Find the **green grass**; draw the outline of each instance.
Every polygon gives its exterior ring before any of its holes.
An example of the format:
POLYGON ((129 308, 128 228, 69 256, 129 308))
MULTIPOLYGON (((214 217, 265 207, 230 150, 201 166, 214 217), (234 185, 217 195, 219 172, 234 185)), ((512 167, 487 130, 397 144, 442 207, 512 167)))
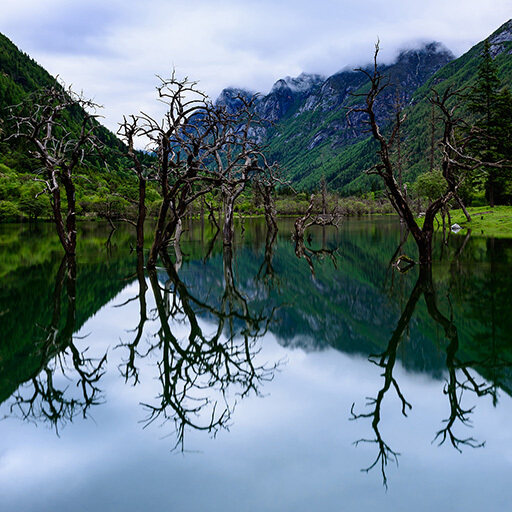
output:
POLYGON ((466 234, 468 229, 471 229, 471 236, 485 236, 499 238, 512 238, 512 206, 496 206, 492 208, 485 206, 483 207, 470 207, 468 210, 472 218, 472 222, 467 222, 466 218, 461 210, 453 210, 450 212, 452 220, 452 224, 457 222, 463 229, 458 233, 466 234))
MULTIPOLYGON (((467 222, 462 210, 458 209, 450 211, 452 226, 455 222, 463 228, 457 234, 466 236, 468 229, 471 229, 471 236, 479 236, 501 238, 512 238, 512 206, 495 206, 493 209, 488 206, 482 206, 480 207, 471 207, 467 208, 472 218, 471 222, 467 222)), ((424 223, 421 217, 417 222, 420 226, 424 223)), ((438 215, 439 221, 441 225, 441 217, 438 215)))

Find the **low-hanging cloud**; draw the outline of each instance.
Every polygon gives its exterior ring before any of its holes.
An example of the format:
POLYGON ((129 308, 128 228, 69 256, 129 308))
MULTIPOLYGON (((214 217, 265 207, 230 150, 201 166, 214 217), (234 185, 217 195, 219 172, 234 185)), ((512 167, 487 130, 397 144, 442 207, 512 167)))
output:
POLYGON ((494 0, 491 5, 480 0, 432 0, 428 2, 412 0, 369 0, 358 2, 344 0, 284 1, 257 0, 242 2, 234 0, 184 2, 161 0, 131 1, 69 0, 4 0, 0 17, 0 30, 50 71, 105 106, 105 124, 114 131, 123 115, 145 110, 154 112, 155 74, 167 76, 174 67, 178 74, 199 81, 201 88, 215 98, 225 86, 234 85, 265 93, 279 77, 299 75, 302 71, 329 75, 341 69, 367 63, 371 57, 376 39, 380 37, 383 61, 390 61, 400 49, 427 40, 441 41, 458 56, 506 22, 512 12, 512 0, 494 0))

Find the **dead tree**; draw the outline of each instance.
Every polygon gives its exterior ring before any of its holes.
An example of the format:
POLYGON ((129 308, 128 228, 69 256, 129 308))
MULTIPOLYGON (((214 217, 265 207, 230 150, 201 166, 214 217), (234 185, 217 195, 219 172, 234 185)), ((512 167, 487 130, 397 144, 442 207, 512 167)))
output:
POLYGON ((221 185, 224 218, 223 225, 223 244, 232 245, 234 232, 233 223, 236 200, 250 183, 266 175, 264 182, 270 186, 273 167, 269 165, 258 143, 253 136, 254 129, 262 122, 254 109, 256 96, 248 99, 239 95, 238 100, 239 106, 234 113, 218 106, 216 113, 216 126, 214 132, 214 168, 221 185))
POLYGON ((135 203, 137 207, 137 215, 135 220, 123 218, 122 220, 127 222, 135 227, 136 231, 136 248, 137 252, 142 252, 144 248, 144 224, 147 212, 146 201, 146 190, 148 180, 152 178, 155 172, 153 164, 145 161, 140 152, 135 150, 135 144, 137 137, 141 135, 142 131, 140 124, 141 118, 131 115, 128 119, 125 115, 117 133, 120 135, 127 145, 127 155, 131 159, 133 166, 132 168, 137 178, 138 186, 138 197, 135 203))
POLYGON ((129 134, 135 124, 137 135, 148 141, 147 150, 156 155, 158 162, 154 175, 159 187, 162 200, 158 215, 154 236, 147 263, 147 268, 154 268, 160 251, 165 247, 174 235, 180 219, 184 216, 190 204, 198 198, 212 190, 218 182, 212 172, 208 170, 207 164, 212 157, 212 132, 215 127, 214 110, 206 95, 197 89, 197 84, 186 79, 180 80, 173 75, 168 79, 160 79, 160 84, 157 88, 158 99, 166 108, 161 120, 157 120, 147 113, 142 112, 137 116, 132 116, 129 124, 124 128, 129 134))
POLYGON ((270 165, 265 165, 264 172, 258 174, 254 181, 255 192, 259 193, 263 201, 265 219, 268 232, 277 233, 278 229, 276 218, 275 193, 277 185, 290 186, 288 182, 281 175, 279 167, 275 164, 270 165))
POLYGON ((313 225, 324 226, 332 225, 337 227, 341 219, 341 217, 335 209, 332 212, 325 215, 321 214, 315 214, 313 211, 315 207, 315 195, 311 194, 310 201, 305 213, 294 222, 294 232, 293 237, 296 242, 304 239, 305 230, 313 225))
POLYGON ((429 264, 432 260, 432 241, 436 214, 453 198, 458 198, 458 190, 464 180, 464 174, 458 171, 472 167, 469 163, 472 159, 466 155, 464 151, 467 141, 460 142, 457 137, 457 129, 463 122, 456 114, 460 92, 449 87, 441 94, 434 91, 432 101, 442 112, 443 134, 439 143, 443 153, 442 173, 447 184, 446 191, 429 205, 425 213, 423 226, 420 228, 401 188, 396 178, 396 167, 391 157, 391 152, 399 137, 401 128, 407 116, 397 113, 388 130, 388 135, 382 130, 376 115, 376 104, 380 95, 391 85, 389 79, 380 73, 377 63, 379 44, 375 48, 373 70, 357 69, 366 75, 370 83, 369 92, 355 95, 364 97, 364 104, 351 108, 348 113, 362 113, 366 115, 368 130, 379 145, 378 153, 380 162, 367 171, 370 174, 375 174, 381 177, 392 205, 407 226, 418 246, 420 264, 429 264))
POLYGON ((101 154, 101 145, 94 133, 99 125, 96 120, 98 116, 94 113, 99 105, 55 83, 54 85, 30 95, 20 104, 10 108, 10 120, 14 126, 14 133, 8 138, 19 138, 28 141, 31 148, 31 155, 42 165, 34 179, 44 185, 42 192, 49 195, 53 218, 60 241, 67 255, 75 255, 77 234, 76 220, 75 171, 84 164, 85 159, 95 153, 101 154), (79 126, 73 127, 70 121, 78 112, 79 126), (65 208, 62 202, 65 198, 65 208))

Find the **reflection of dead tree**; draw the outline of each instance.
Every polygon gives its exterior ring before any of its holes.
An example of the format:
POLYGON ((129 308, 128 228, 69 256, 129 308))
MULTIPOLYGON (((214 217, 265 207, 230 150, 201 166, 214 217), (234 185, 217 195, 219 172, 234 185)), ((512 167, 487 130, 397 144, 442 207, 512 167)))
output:
MULTIPOLYGON (((168 256, 162 252, 161 257, 166 269, 168 279, 166 287, 162 288, 154 271, 149 270, 149 277, 156 303, 156 307, 160 328, 157 334, 158 341, 150 346, 147 354, 158 355, 159 380, 162 387, 156 404, 144 403, 148 413, 146 425, 159 419, 174 422, 177 438, 176 446, 184 447, 184 436, 187 428, 206 431, 214 434, 223 428, 227 428, 236 403, 227 395, 234 389, 241 398, 252 392, 259 393, 259 384, 272 378, 275 366, 255 365, 254 360, 259 350, 256 344, 257 339, 266 333, 269 319, 263 315, 254 315, 250 312, 245 299, 234 285, 232 270, 224 268, 226 287, 219 306, 212 305, 193 296, 181 280, 168 256), (186 335, 179 336, 173 332, 171 321, 186 329, 186 335), (203 326, 199 319, 200 314, 206 316, 208 325, 203 326)), ((228 248, 225 252, 225 265, 231 265, 228 248)))
POLYGON ((274 248, 277 238, 277 231, 267 229, 265 245, 264 259, 258 271, 257 279, 262 281, 266 284, 270 284, 274 281, 276 276, 272 261, 273 260, 274 248))
POLYGON ((375 439, 360 439, 354 444, 365 443, 375 443, 378 447, 378 453, 374 462, 363 471, 369 471, 379 463, 384 485, 387 486, 386 467, 390 459, 397 462, 398 453, 391 449, 381 436, 379 428, 382 401, 387 391, 393 386, 402 404, 402 414, 406 415, 407 409, 411 408, 400 389, 393 373, 398 347, 402 336, 409 324, 419 299, 424 296, 429 316, 443 328, 448 344, 446 350, 446 364, 448 372, 448 380, 444 390, 450 404, 450 414, 448 419, 444 420, 445 426, 436 433, 435 439, 442 445, 448 438, 454 448, 460 451, 462 446, 477 448, 485 445, 472 437, 461 438, 453 431, 457 421, 466 426, 470 425, 470 415, 475 408, 464 408, 462 404, 463 392, 469 391, 480 397, 489 395, 495 397, 496 385, 480 382, 471 370, 475 368, 511 367, 512 363, 505 361, 496 361, 494 357, 479 361, 460 361, 456 355, 459 348, 458 332, 452 318, 448 318, 438 310, 437 299, 432 279, 432 266, 421 266, 418 279, 384 353, 378 356, 370 356, 369 361, 384 369, 384 384, 376 398, 369 398, 368 405, 373 409, 367 413, 355 414, 353 405, 351 411, 351 419, 372 418, 372 428, 375 435, 375 439))
POLYGON ((402 393, 396 380, 393 376, 393 371, 396 361, 397 351, 401 338, 409 323, 423 290, 422 281, 418 279, 389 342, 385 352, 377 356, 370 356, 369 361, 384 369, 384 383, 376 398, 368 398, 367 405, 373 408, 370 412, 356 414, 354 410, 355 404, 352 405, 351 414, 351 419, 356 420, 360 418, 372 418, 372 428, 375 435, 375 439, 360 439, 354 444, 367 443, 375 443, 378 447, 378 453, 373 463, 362 471, 368 472, 379 463, 383 480, 383 484, 387 487, 386 467, 390 459, 398 464, 398 457, 399 453, 390 448, 388 444, 383 440, 379 428, 381 417, 381 407, 383 399, 388 390, 393 387, 402 404, 402 414, 407 417, 407 410, 412 408, 411 404, 407 401, 402 393))
POLYGON ((86 356, 86 350, 82 352, 77 348, 73 340, 73 333, 75 329, 76 303, 76 265, 74 257, 68 256, 63 259, 57 274, 53 298, 53 312, 50 324, 46 329, 46 337, 40 344, 41 367, 27 384, 19 388, 10 407, 11 412, 19 414, 23 420, 49 422, 58 432, 59 426, 71 421, 80 413, 85 419, 90 408, 101 403, 101 393, 98 383, 104 372, 103 368, 106 361, 106 354, 98 360, 86 356), (76 387, 81 390, 79 395, 73 397, 67 388, 59 389, 56 384, 55 379, 57 371, 64 376, 70 371, 76 373, 76 387), (64 313, 61 304, 65 281, 66 285, 66 308, 64 313), (62 320, 64 324, 61 329, 62 320))
MULTIPOLYGON (((464 391, 473 391, 478 397, 495 393, 495 386, 484 383, 477 383, 476 378, 470 372, 471 367, 478 364, 474 362, 461 363, 456 356, 459 346, 458 332, 452 320, 448 318, 440 312, 437 306, 436 293, 432 281, 431 273, 425 278, 424 289, 424 295, 429 314, 444 330, 446 338, 449 342, 446 351, 446 364, 448 371, 448 381, 443 392, 448 396, 450 407, 450 417, 445 420, 446 426, 437 432, 434 441, 439 439, 439 445, 443 444, 448 437, 453 447, 460 451, 460 446, 464 445, 476 448, 484 446, 485 442, 479 442, 472 437, 460 438, 453 431, 454 424, 458 421, 463 425, 469 426, 471 422, 469 416, 475 408, 464 409, 461 405, 464 391), (459 369, 465 379, 459 382, 459 369)), ((485 365, 485 362, 479 362, 478 366, 485 365)))
POLYGON ((337 268, 336 249, 326 249, 328 248, 314 249, 306 246, 303 239, 297 239, 295 242, 295 253, 296 257, 300 259, 304 258, 309 266, 312 275, 314 278, 315 274, 314 259, 320 261, 328 257, 332 262, 334 267, 337 268))
POLYGON ((65 89, 56 83, 51 86, 28 96, 21 104, 10 108, 10 120, 14 125, 14 133, 8 138, 19 138, 27 141, 31 147, 31 154, 42 166, 34 180, 42 183, 44 187, 41 193, 45 193, 49 195, 54 221, 60 241, 66 253, 71 255, 75 254, 77 233, 76 226, 76 216, 75 173, 78 168, 83 165, 86 158, 100 151, 101 144, 95 134, 97 128, 96 115, 89 112, 97 109, 99 105, 76 94, 70 89, 65 89), (79 116, 79 125, 74 132, 69 126, 69 118, 73 119, 79 116), (65 196, 65 217, 62 201, 62 188, 65 196))
POLYGON ((126 347, 128 350, 128 359, 120 366, 120 370, 126 382, 132 377, 134 381, 134 385, 139 382, 139 377, 138 370, 135 364, 136 358, 141 355, 138 351, 138 347, 141 340, 147 318, 147 310, 146 295, 147 287, 144 269, 144 259, 142 251, 137 251, 137 267, 138 295, 115 307, 121 307, 134 300, 139 300, 139 322, 137 326, 132 332, 135 332, 135 336, 132 342, 118 345, 118 347, 126 347))

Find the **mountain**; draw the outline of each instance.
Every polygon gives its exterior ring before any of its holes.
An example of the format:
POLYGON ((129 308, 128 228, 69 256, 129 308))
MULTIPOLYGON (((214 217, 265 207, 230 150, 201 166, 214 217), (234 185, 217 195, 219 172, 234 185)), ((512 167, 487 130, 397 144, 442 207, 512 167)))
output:
MULTIPOLYGON (((359 101, 356 95, 367 92, 368 80, 363 73, 351 70, 343 70, 327 78, 304 74, 294 79, 289 77, 277 81, 270 92, 259 99, 257 108, 259 113, 274 124, 258 133, 259 140, 267 144, 270 159, 277 161, 296 188, 300 190, 316 189, 321 178, 325 177, 329 187, 345 194, 355 194, 383 188, 377 177, 368 177, 363 171, 376 162, 376 144, 365 132, 364 115, 352 115, 347 121, 347 110, 359 101)), ((470 86, 476 78, 483 42, 478 43, 465 54, 456 59, 448 49, 438 42, 430 42, 419 47, 401 51, 393 63, 379 66, 380 71, 388 76, 392 84, 379 98, 376 112, 383 126, 393 113, 398 97, 409 118, 405 127, 404 148, 406 167, 405 176, 408 181, 413 181, 417 175, 428 169, 428 157, 430 145, 430 105, 427 100, 431 86, 440 84, 460 86, 470 86)), ((510 85, 512 80, 512 21, 511 19, 489 37, 492 51, 504 84, 510 85)), ((218 101, 229 106, 227 89, 221 95, 218 101)), ((239 89, 238 93, 248 95, 249 91, 239 89)))
MULTIPOLYGON (((40 166, 29 154, 25 142, 13 140, 4 141, 10 130, 6 107, 18 104, 29 94, 56 83, 56 79, 30 57, 21 51, 4 35, 0 34, 0 221, 32 216, 31 212, 38 211, 38 215, 49 216, 49 204, 46 196, 41 196, 37 202, 35 196, 42 186, 34 184, 32 173, 40 166)), ((123 156, 124 144, 109 130, 98 123, 96 134, 104 145, 103 153, 107 166, 97 158, 89 161, 79 172, 89 178, 84 180, 77 180, 77 202, 80 215, 99 211, 108 202, 112 201, 111 192, 122 191, 126 196, 126 188, 130 188, 132 177, 123 156)), ((84 110, 74 109, 67 113, 66 122, 70 131, 78 133, 84 116, 84 110)))

